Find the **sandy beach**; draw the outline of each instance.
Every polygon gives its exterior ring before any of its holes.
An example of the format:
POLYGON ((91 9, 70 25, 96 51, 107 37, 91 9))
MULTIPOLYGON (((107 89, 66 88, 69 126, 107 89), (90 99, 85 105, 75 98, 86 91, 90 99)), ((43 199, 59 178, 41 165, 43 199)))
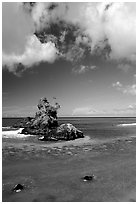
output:
POLYGON ((88 135, 84 138, 72 141, 68 141, 51 143, 38 141, 36 137, 30 137, 22 139, 8 138, 3 138, 3 201, 21 202, 58 202, 62 201, 67 202, 88 202, 128 202, 136 200, 135 186, 136 174, 135 144, 136 140, 135 136, 129 137, 120 137, 113 139, 101 140, 91 139, 88 135), (19 193, 12 192, 11 189, 18 183, 23 184, 25 188, 19 193), (82 178, 86 175, 90 175, 94 174, 96 179, 91 182, 84 182, 82 178))

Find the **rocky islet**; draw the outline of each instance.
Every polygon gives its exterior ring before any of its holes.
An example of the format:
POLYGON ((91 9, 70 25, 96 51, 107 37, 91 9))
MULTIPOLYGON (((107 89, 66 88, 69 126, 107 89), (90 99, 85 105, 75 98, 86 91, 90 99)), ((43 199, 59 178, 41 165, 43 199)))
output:
POLYGON ((44 97, 40 99, 39 102, 37 106, 38 107, 38 111, 36 113, 34 118, 28 117, 19 122, 15 123, 13 127, 18 128, 23 128, 21 134, 25 134, 38 135, 40 136, 39 140, 45 141, 46 140, 55 140, 53 141, 62 140, 73 140, 78 138, 82 138, 84 137, 83 132, 79 130, 71 124, 70 123, 64 124, 59 125, 58 122, 57 111, 60 107, 59 103, 55 102, 54 105, 50 104, 46 97, 44 97))

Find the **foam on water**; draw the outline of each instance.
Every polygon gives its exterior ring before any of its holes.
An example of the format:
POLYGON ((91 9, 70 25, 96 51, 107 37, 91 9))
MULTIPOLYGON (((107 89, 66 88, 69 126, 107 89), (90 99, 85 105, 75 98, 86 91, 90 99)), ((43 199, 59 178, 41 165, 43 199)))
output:
POLYGON ((21 131, 25 128, 21 128, 17 130, 15 130, 3 131, 2 133, 2 137, 5 138, 22 138, 27 137, 32 135, 19 134, 21 133, 21 131))
POLYGON ((134 123, 124 124, 126 123, 117 125, 118 126, 124 127, 129 126, 136 126, 136 123, 134 123))
POLYGON ((1 128, 3 129, 1 130, 6 129, 10 129, 12 127, 8 126, 6 126, 1 128))

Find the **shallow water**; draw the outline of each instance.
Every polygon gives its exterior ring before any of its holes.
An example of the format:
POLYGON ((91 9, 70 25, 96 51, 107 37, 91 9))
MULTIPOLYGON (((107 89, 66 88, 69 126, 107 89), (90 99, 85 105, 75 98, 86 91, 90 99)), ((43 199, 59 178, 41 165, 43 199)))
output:
MULTIPOLYGON (((59 123, 71 123, 83 131, 85 135, 88 135, 92 138, 87 137, 71 141, 48 143, 38 141, 37 137, 17 138, 10 135, 20 136, 18 129, 5 129, 5 134, 11 137, 3 139, 3 161, 2 196, 3 202, 128 202, 136 200, 135 192, 136 168, 135 149, 136 147, 135 138, 129 139, 125 137, 135 136, 136 134, 135 118, 60 118, 59 123), (90 175, 93 174, 97 177, 94 182, 83 182, 82 179, 85 175, 90 175), (12 192, 11 189, 19 183, 25 186, 24 190, 18 193, 12 192), (66 146, 68 142, 71 146, 66 146), (98 141, 99 142, 94 144, 94 141, 98 141), (109 140, 113 142, 105 142, 109 140), (120 137, 118 141, 117 137, 120 137)), ((3 119, 3 126, 11 126, 18 119, 3 119)))

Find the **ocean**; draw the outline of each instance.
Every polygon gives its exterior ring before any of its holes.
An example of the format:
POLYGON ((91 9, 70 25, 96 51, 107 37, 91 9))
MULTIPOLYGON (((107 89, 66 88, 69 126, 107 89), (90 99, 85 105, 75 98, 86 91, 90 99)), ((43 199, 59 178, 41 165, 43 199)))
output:
MULTIPOLYGON (((59 125, 63 123, 70 123, 72 124, 83 132, 83 133, 91 138, 100 139, 109 138, 122 137, 136 136, 136 118, 134 117, 61 117, 57 120, 59 121, 59 125)), ((10 129, 9 131, 7 131, 9 127, 10 127, 19 120, 21 120, 24 118, 3 118, 2 120, 3 132, 6 131, 9 133, 10 133, 10 129)))

